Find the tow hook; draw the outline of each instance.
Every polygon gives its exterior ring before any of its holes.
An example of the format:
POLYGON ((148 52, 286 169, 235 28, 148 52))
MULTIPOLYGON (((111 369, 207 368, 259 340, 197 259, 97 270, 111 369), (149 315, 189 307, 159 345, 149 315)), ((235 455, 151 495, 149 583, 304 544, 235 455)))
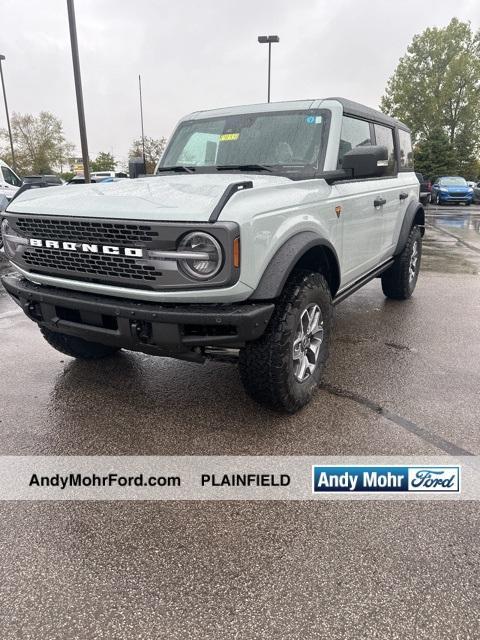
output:
POLYGON ((152 336, 152 323, 142 320, 131 320, 130 323, 131 332, 133 336, 138 338, 143 344, 149 342, 152 336))

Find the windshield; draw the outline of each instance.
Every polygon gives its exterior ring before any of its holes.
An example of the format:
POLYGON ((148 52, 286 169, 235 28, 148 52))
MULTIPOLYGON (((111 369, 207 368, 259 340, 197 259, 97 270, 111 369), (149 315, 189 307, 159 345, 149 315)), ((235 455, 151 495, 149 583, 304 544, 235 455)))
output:
POLYGON ((216 118, 187 121, 179 125, 160 163, 160 167, 188 166, 198 170, 204 167, 249 167, 253 170, 282 167, 297 171, 306 167, 317 169, 326 143, 328 111, 324 110, 273 112, 238 115, 216 118))
POLYGON ((467 186, 466 180, 464 178, 460 177, 445 177, 440 179, 439 183, 444 186, 467 186))

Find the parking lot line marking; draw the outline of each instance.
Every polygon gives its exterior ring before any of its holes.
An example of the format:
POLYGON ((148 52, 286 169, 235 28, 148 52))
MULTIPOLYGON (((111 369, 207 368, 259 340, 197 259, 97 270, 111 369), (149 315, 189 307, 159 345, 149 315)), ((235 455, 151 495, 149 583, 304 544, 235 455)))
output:
POLYGON ((336 396, 349 399, 370 409, 396 425, 401 427, 425 441, 452 456, 475 456, 475 454, 432 432, 428 429, 392 412, 378 404, 352 391, 347 390, 328 384, 322 384, 320 388, 336 396))

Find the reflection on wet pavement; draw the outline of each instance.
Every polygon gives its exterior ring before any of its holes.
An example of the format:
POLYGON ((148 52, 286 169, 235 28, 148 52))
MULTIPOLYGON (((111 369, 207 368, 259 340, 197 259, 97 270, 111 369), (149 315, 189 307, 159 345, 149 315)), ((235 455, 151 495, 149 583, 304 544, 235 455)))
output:
POLYGON ((442 207, 429 205, 426 214, 427 230, 423 246, 422 263, 422 269, 429 271, 456 273, 480 274, 480 207, 476 206, 464 207, 442 207))

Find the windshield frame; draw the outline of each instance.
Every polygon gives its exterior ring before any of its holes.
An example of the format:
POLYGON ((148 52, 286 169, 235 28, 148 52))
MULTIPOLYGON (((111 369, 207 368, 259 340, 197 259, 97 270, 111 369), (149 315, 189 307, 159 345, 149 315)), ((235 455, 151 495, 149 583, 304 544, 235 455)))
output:
MULTIPOLYGON (((224 120, 230 117, 250 117, 248 116, 267 117, 271 115, 289 115, 316 116, 321 115, 324 119, 321 135, 320 151, 316 164, 306 165, 290 165, 281 163, 273 165, 262 163, 268 170, 262 169, 240 169, 233 165, 230 170, 228 165, 187 165, 187 169, 192 169, 194 174, 211 173, 254 173, 287 177, 293 180, 304 180, 318 177, 323 172, 330 132, 331 118, 331 110, 317 105, 317 108, 303 109, 284 109, 246 112, 242 113, 231 113, 222 115, 181 120, 175 129, 155 170, 155 175, 165 175, 168 171, 168 166, 172 166, 172 172, 179 173, 174 170, 175 165, 166 165, 165 161, 176 137, 182 126, 194 124, 200 122, 211 122, 217 120, 224 120)), ((244 165, 252 165, 257 163, 249 162, 244 165)))

